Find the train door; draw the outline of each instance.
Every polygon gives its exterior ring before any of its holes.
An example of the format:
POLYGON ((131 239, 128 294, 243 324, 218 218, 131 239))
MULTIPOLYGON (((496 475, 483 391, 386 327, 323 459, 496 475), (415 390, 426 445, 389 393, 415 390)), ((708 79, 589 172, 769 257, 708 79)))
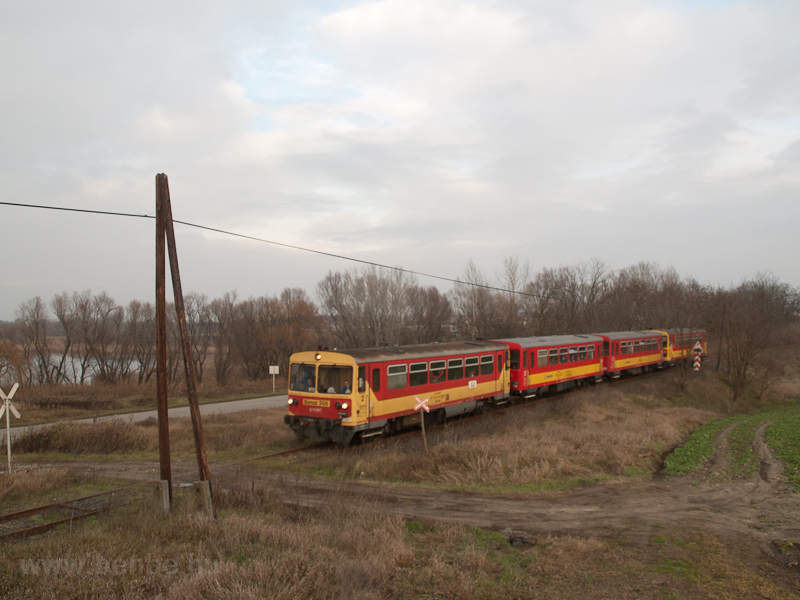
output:
MULTIPOLYGON (((497 368, 501 376, 499 380, 502 386, 502 390, 497 390, 507 395, 510 389, 510 378, 511 374, 508 365, 508 359, 509 351, 497 353, 497 368)), ((521 351, 523 354, 527 352, 523 349, 521 351)), ((527 386, 527 376, 525 379, 527 386)))
POLYGON ((368 365, 358 365, 358 371, 356 393, 356 413, 357 417, 356 422, 360 424, 360 423, 368 421, 369 391, 366 380, 368 369, 368 365))
POLYGON ((379 364, 369 364, 370 378, 369 393, 367 398, 368 408, 368 419, 370 422, 374 420, 376 407, 377 397, 376 393, 381 392, 381 368, 379 364))

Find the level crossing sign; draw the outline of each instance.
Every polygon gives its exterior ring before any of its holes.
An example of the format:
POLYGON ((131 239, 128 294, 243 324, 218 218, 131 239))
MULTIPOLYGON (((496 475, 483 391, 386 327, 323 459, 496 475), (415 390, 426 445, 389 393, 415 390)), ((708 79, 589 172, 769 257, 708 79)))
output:
POLYGON ((20 418, 20 414, 11 402, 11 400, 19 387, 19 383, 15 383, 7 396, 0 388, 0 397, 3 401, 3 403, 0 407, 0 420, 5 413, 6 421, 6 436, 7 444, 8 472, 11 476, 11 447, 10 424, 10 414, 12 414, 18 419, 20 418))

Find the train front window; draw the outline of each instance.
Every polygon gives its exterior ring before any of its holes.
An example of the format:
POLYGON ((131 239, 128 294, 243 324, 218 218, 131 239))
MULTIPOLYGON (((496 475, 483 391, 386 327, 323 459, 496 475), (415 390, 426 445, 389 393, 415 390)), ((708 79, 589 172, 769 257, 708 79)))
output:
POLYGON ((320 365, 318 373, 318 389, 319 393, 337 394, 348 394, 352 392, 353 374, 353 368, 348 366, 335 366, 320 365))
POLYGON ((309 391, 313 392, 315 389, 315 378, 314 373, 315 369, 315 365, 298 364, 296 363, 291 365, 290 378, 290 389, 293 391, 309 391))

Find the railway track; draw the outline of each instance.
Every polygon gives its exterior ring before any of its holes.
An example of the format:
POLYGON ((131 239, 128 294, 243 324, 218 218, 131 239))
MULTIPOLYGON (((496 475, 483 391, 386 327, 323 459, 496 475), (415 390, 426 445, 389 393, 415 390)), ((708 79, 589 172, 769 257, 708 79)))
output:
POLYGON ((144 484, 139 483, 81 497, 55 502, 0 515, 0 542, 41 534, 59 527, 71 528, 73 522, 88 518, 142 500, 144 484))

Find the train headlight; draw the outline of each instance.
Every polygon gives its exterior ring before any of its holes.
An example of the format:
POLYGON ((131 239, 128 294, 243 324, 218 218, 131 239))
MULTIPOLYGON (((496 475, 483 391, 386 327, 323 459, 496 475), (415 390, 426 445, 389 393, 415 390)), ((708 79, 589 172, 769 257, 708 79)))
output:
POLYGON ((341 408, 342 408, 341 403, 337 401, 336 403, 335 401, 335 407, 337 410, 341 408))
POLYGON ((347 410, 349 406, 350 405, 346 402, 342 404, 342 408, 343 410, 347 410))

